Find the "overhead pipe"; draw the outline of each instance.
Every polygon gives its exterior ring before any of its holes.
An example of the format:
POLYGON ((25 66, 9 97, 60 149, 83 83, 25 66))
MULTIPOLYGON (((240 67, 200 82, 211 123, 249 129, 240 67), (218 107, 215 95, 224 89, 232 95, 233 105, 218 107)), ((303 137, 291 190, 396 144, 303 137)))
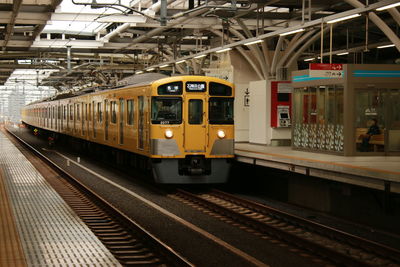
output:
POLYGON ((67 45, 67 69, 69 73, 71 70, 71 46, 69 45, 67 45))
MULTIPOLYGON (((297 61, 298 57, 317 40, 321 37, 321 33, 320 32, 316 32, 312 37, 308 39, 308 41, 301 46, 292 57, 290 57, 289 61, 286 63, 284 67, 287 68, 295 61, 297 61)), ((326 32, 329 30, 328 26, 327 28, 326 26, 323 31, 326 32)))
MULTIPOLYGON (((251 50, 257 54, 257 58, 262 68, 262 70, 264 74, 265 79, 267 78, 271 68, 270 63, 270 62, 266 60, 264 55, 258 45, 250 45, 249 48, 251 50)), ((246 34, 247 38, 251 38, 254 37, 250 30, 248 28, 243 22, 240 18, 236 19, 236 20, 246 34)), ((240 34, 242 36, 241 40, 246 39, 240 34)))
POLYGON ((301 44, 306 40, 309 40, 307 39, 317 31, 315 30, 313 30, 306 33, 305 34, 301 33, 296 34, 293 38, 289 44, 288 48, 285 51, 283 55, 280 59, 276 66, 275 72, 284 65, 284 63, 292 54, 295 50, 301 44), (298 36, 297 38, 295 37, 298 36))
MULTIPOLYGON (((113 31, 107 34, 103 37, 102 36, 101 41, 106 42, 118 34, 127 30, 131 25, 131 23, 123 23, 123 24, 119 26, 113 31)), ((154 4, 144 11, 142 12, 147 15, 148 15, 153 12, 158 12, 161 8, 161 1, 158 1, 158 2, 154 4)), ((166 5, 168 5, 176 0, 167 0, 166 5)))
MULTIPOLYGON (((268 70, 264 56, 261 51, 258 47, 254 45, 250 45, 249 48, 255 55, 260 67, 263 74, 264 79, 267 79, 268 75, 268 70)), ((230 29, 231 32, 233 33, 242 40, 244 40, 246 39, 241 33, 234 29, 230 29)))
POLYGON ((392 8, 388 9, 388 11, 396 22, 397 22, 398 25, 400 25, 400 12, 396 9, 398 8, 392 8))
MULTIPOLYGON (((389 39, 395 46, 400 53, 400 40, 394 32, 387 25, 381 18, 373 12, 372 11, 367 14, 369 14, 369 18, 373 21, 376 26, 382 30, 389 39)), ((361 8, 365 5, 356 0, 345 0, 347 3, 357 8, 361 8)))
POLYGON ((277 44, 275 48, 275 50, 271 65, 271 72, 274 77, 276 74, 276 66, 279 54, 280 54, 280 48, 285 37, 283 36, 279 36, 279 38, 277 44))
MULTIPOLYGON (((248 62, 254 70, 259 77, 261 81, 262 80, 264 79, 262 72, 259 69, 259 68, 254 61, 254 60, 249 57, 249 56, 242 47, 238 46, 236 48, 248 62)), ((222 32, 212 29, 210 29, 208 30, 215 34, 221 37, 223 36, 222 32)), ((233 40, 228 40, 231 41, 233 40)))
MULTIPOLYGON (((191 13, 187 16, 185 17, 181 17, 173 21, 166 26, 164 27, 160 27, 152 30, 136 38, 129 44, 120 49, 116 51, 120 51, 128 48, 136 44, 144 41, 152 37, 161 33, 166 30, 171 28, 177 25, 179 25, 190 19, 202 14, 206 12, 208 10, 198 10, 191 13)), ((170 1, 174 1, 172 0, 168 0, 168 4, 170 1)))

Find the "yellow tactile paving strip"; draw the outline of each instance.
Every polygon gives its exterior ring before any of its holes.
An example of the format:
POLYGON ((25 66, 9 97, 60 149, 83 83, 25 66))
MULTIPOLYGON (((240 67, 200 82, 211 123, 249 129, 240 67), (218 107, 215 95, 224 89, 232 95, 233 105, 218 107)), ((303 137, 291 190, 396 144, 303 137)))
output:
POLYGON ((21 267, 26 266, 26 262, 25 257, 22 246, 20 241, 15 222, 14 217, 9 201, 8 195, 5 187, 3 171, 0 166, 0 266, 3 267, 21 267))

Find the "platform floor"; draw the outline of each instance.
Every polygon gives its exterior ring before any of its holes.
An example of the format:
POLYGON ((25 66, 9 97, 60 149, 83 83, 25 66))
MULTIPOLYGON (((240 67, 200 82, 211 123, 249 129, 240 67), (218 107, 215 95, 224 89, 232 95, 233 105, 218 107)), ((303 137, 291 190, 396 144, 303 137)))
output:
POLYGON ((337 181, 383 190, 388 190, 388 185, 390 191, 400 193, 400 156, 355 156, 349 157, 327 154, 292 150, 290 146, 282 147, 261 145, 246 143, 235 143, 235 152, 238 161, 291 171, 337 181))
POLYGON ((47 182, 43 177, 16 147, 0 131, 0 212, 1 216, 0 223, 0 266, 107 266, 120 266, 119 262, 113 256, 90 230, 47 182))

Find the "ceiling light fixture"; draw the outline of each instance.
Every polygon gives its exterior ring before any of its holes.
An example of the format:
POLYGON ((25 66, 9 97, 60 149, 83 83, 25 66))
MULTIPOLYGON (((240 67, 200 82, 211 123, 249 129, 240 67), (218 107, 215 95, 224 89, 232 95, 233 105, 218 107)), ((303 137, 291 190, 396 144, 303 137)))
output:
POLYGON ((166 65, 161 65, 160 68, 165 68, 169 66, 169 64, 164 64, 166 65))
POLYGON ((350 53, 348 52, 344 52, 336 54, 336 55, 340 56, 344 55, 348 55, 350 53))
POLYGON ((361 14, 354 14, 352 15, 351 15, 335 19, 334 19, 326 22, 329 24, 330 24, 346 20, 354 18, 361 16, 361 14))
POLYGON ((226 48, 216 51, 216 53, 220 53, 225 52, 232 50, 232 48, 228 47, 230 48, 226 48))
POLYGON ((142 71, 136 71, 135 74, 142 74, 144 72, 142 71))
POLYGON ((146 71, 152 71, 156 69, 153 67, 151 68, 146 69, 146 71))
POLYGON ((203 54, 201 55, 196 56, 193 58, 197 59, 202 58, 206 56, 206 54, 203 54))
POLYGON ((390 4, 389 5, 377 8, 376 7, 376 11, 380 11, 385 10, 390 8, 394 8, 395 7, 400 6, 400 2, 396 3, 390 4))
POLYGON ((316 59, 314 58, 306 58, 308 59, 304 59, 304 61, 312 61, 316 59))
POLYGON ((179 60, 181 61, 177 61, 176 64, 180 64, 186 62, 186 60, 179 60))
POLYGON ((261 43, 264 41, 262 40, 257 40, 253 41, 243 44, 247 46, 255 44, 261 43))
POLYGON ((286 32, 279 34, 280 36, 284 36, 296 33, 305 31, 305 29, 303 28, 299 29, 286 32))
POLYGON ((386 45, 378 46, 377 48, 379 49, 393 47, 396 45, 394 44, 388 44, 390 45, 386 45))

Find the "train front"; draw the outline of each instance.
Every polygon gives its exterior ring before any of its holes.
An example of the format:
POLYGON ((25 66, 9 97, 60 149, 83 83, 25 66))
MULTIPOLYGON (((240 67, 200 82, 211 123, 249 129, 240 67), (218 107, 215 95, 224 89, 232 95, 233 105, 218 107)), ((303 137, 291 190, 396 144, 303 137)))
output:
POLYGON ((189 184, 200 183, 225 183, 228 178, 231 162, 234 155, 234 121, 233 117, 234 95, 234 85, 224 80, 203 76, 182 76, 163 79, 154 83, 151 101, 151 117, 150 136, 153 173, 156 182, 161 183, 189 184))

